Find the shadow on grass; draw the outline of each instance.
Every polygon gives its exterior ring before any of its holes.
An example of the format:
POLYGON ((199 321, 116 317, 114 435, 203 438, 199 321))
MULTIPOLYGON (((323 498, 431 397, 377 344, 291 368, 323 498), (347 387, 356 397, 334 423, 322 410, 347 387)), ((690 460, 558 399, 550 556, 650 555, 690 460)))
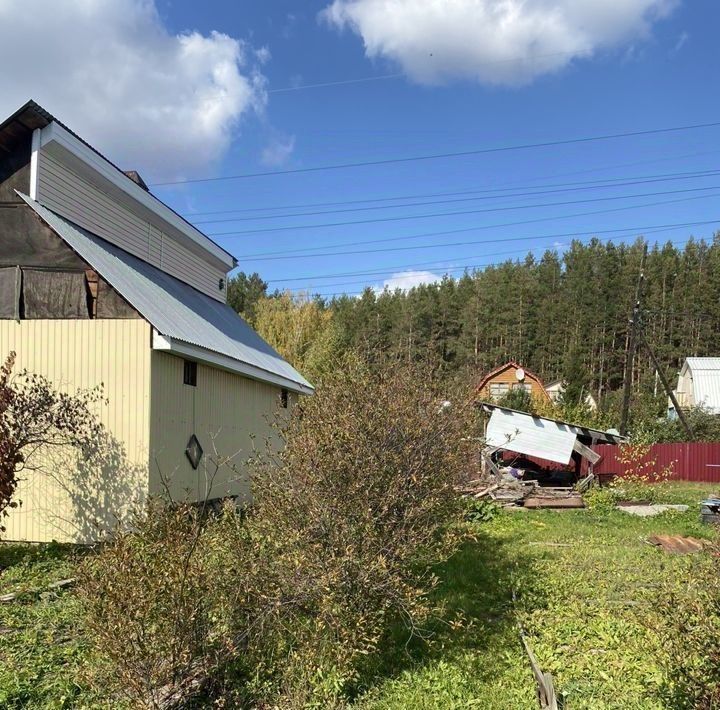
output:
POLYGON ((0 542, 0 593, 7 591, 9 586, 15 591, 19 589, 27 589, 49 582, 56 581, 71 568, 80 558, 88 553, 88 547, 69 544, 49 543, 38 544, 4 543, 0 542))
POLYGON ((538 555, 531 556, 517 538, 492 536, 477 528, 473 530, 474 538, 466 541, 454 555, 434 571, 441 581, 430 598, 440 609, 440 613, 425 625, 424 639, 412 634, 403 623, 396 623, 381 645, 381 651, 368 661, 353 695, 357 697, 385 679, 396 677, 404 671, 443 659, 447 660, 470 653, 497 649, 497 663, 477 670, 480 675, 487 675, 494 672, 508 644, 519 644, 512 590, 522 590, 524 597, 531 596, 534 607, 542 603, 542 595, 535 584, 538 555))

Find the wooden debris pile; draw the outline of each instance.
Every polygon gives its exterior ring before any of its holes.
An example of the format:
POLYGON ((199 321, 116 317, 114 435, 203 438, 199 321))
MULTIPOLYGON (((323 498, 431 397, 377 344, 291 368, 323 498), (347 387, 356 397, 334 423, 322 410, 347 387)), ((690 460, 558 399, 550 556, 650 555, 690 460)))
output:
POLYGON ((464 496, 477 499, 488 498, 505 507, 547 508, 560 509, 585 507, 582 495, 576 488, 564 487, 549 487, 541 486, 537 481, 517 479, 511 474, 501 473, 498 480, 497 476, 481 478, 466 482, 461 486, 456 487, 457 492, 464 496))

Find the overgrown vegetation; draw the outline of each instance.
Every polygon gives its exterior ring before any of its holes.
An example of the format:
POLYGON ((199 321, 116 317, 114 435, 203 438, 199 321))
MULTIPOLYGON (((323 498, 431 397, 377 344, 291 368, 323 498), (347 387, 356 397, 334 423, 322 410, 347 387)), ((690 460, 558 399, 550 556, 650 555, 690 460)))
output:
POLYGON ((455 397, 449 407, 427 368, 393 363, 379 371, 352 359, 325 379, 316 396, 304 400, 289 423, 282 422, 286 446, 280 451, 270 442, 252 459, 254 504, 243 519, 230 509, 215 518, 190 507, 157 503, 136 519, 133 532, 108 543, 84 565, 82 590, 88 635, 106 672, 98 675, 98 682, 137 705, 171 708, 199 694, 233 704, 266 702, 285 707, 333 707, 357 682, 366 658, 376 652, 392 625, 403 625, 407 639, 419 634, 435 608, 428 595, 437 581, 430 568, 453 552, 461 509, 452 485, 468 458, 471 403, 468 397, 455 397))
MULTIPOLYGON (((653 533, 711 538, 715 531, 698 521, 698 502, 713 490, 710 485, 670 483, 660 489, 659 501, 690 504, 690 510, 642 520, 618 511, 534 511, 494 514, 491 520, 463 524, 467 541, 446 561, 432 568, 439 581, 425 602, 438 610, 423 625, 430 643, 417 636, 410 641, 402 620, 389 627, 377 652, 366 656, 344 701, 361 710, 397 710, 418 707, 428 710, 475 707, 492 710, 535 707, 533 680, 517 635, 517 620, 522 621, 542 668, 553 674, 558 691, 566 697, 566 706, 583 710, 658 710, 714 707, 706 703, 717 687, 717 561, 708 553, 680 557, 666 554, 644 542, 653 533)), ((71 548, 56 546, 29 547, 0 545, 0 593, 29 590, 19 603, 0 605, 0 706, 15 709, 134 707, 110 688, 88 682, 101 675, 91 638, 80 622, 83 605, 74 588, 45 593, 49 583, 74 574, 78 563, 71 548)), ((257 688, 249 657, 242 682, 226 668, 216 675, 226 683, 257 688)), ((242 699, 226 694, 226 707, 242 707, 242 699)), ((211 700, 197 701, 201 707, 211 707, 211 700)), ((221 575, 213 583, 226 584, 221 575)))
POLYGON ((666 664, 667 678, 663 688, 669 706, 681 710, 712 710, 720 705, 720 548, 716 541, 703 563, 691 567, 683 578, 668 586, 666 596, 660 600, 660 613, 672 622, 665 630, 663 638, 670 660, 666 664))
POLYGON ((49 449, 69 446, 81 449, 97 439, 99 427, 91 407, 100 397, 99 390, 78 391, 74 394, 60 392, 44 377, 24 371, 13 377, 15 353, 11 353, 0 368, 0 533, 4 532, 3 520, 8 514, 8 509, 22 504, 15 497, 19 476, 24 472, 31 472, 35 458, 49 449))

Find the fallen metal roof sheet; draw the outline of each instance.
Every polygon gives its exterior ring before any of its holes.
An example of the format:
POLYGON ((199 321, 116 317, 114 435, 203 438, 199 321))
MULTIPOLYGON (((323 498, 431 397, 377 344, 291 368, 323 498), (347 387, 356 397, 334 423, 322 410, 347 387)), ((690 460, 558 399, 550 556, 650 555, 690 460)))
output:
POLYGON ((530 456, 534 456, 562 464, 569 464, 578 435, 568 425, 528 414, 500 408, 494 408, 486 432, 486 446, 494 448, 503 449, 530 456))
POLYGON ((231 307, 204 294, 166 273, 62 218, 28 197, 20 194, 27 204, 84 260, 114 288, 163 336, 222 355, 253 368, 253 374, 245 373, 258 379, 274 382, 279 378, 288 389, 309 394, 313 386, 304 378, 252 329, 231 307))
POLYGON ((526 416, 531 418, 553 423, 567 427, 579 437, 585 439, 590 444, 594 438, 596 444, 617 444, 622 443, 627 440, 617 432, 611 429, 607 431, 592 428, 562 420, 542 417, 488 402, 483 402, 479 404, 484 410, 491 413, 496 410, 500 410, 526 416))

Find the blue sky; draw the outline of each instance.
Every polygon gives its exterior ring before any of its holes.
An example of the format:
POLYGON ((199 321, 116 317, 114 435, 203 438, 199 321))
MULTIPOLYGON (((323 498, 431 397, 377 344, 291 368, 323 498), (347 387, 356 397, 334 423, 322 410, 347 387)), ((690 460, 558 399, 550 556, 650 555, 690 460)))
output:
MULTIPOLYGON (((720 6, 711 1, 635 0, 508 0, 515 10, 512 21, 494 27, 492 0, 445 0, 452 8, 437 15, 442 0, 336 0, 333 12, 320 17, 331 1, 218 2, 111 0, 119 11, 131 4, 140 20, 122 36, 133 52, 136 42, 158 43, 159 65, 173 40, 185 49, 168 61, 198 97, 205 88, 196 75, 206 62, 213 81, 235 61, 244 83, 222 85, 236 103, 215 100, 218 122, 203 119, 204 99, 189 119, 172 103, 173 87, 158 81, 141 99, 147 115, 156 99, 166 117, 174 107, 175 124, 160 130, 152 145, 168 144, 165 154, 142 150, 142 133, 121 141, 90 124, 85 129, 125 167, 139 167, 151 182, 245 174, 498 147, 719 121, 720 98, 714 79, 720 64, 717 46, 720 6)), ((376 166, 153 187, 154 192, 237 256, 244 271, 257 271, 275 288, 309 289, 323 294, 353 293, 412 271, 403 283, 412 283, 469 265, 477 266, 565 245, 575 235, 584 240, 594 231, 604 238, 632 239, 652 226, 718 220, 712 224, 672 228, 647 236, 682 244, 691 234, 708 237, 720 226, 720 175, 667 179, 672 174, 720 170, 720 126, 696 130, 544 148, 376 166), (586 184, 602 180, 632 183, 611 187, 586 184), (317 224, 393 219, 329 227, 317 224), (378 198, 383 202, 326 205, 378 198), (415 234, 456 232, 414 239, 415 234), (395 219, 437 213, 443 216, 395 219), (343 250, 363 253, 324 255, 343 250)), ((84 115, 66 117, 85 96, 79 85, 77 98, 56 114, 75 128, 84 115)))

